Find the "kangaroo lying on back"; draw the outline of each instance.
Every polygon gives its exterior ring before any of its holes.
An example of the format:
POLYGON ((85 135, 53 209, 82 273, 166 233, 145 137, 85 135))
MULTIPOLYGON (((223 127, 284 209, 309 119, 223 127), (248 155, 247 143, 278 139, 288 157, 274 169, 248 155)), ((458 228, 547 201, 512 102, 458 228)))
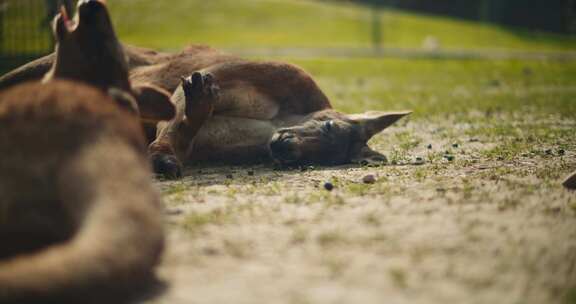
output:
POLYGON ((333 110, 328 100, 308 74, 296 67, 288 64, 268 62, 260 63, 238 59, 210 66, 183 80, 183 85, 176 90, 171 99, 177 107, 175 120, 158 125, 158 136, 149 148, 158 171, 169 170, 168 174, 178 174, 180 161, 225 161, 242 162, 262 160, 271 158, 280 163, 289 165, 300 164, 313 164, 332 165, 353 162, 364 162, 383 161, 385 157, 369 148, 366 143, 371 137, 410 112, 399 112, 391 113, 375 112, 358 115, 346 115, 333 110))
MULTIPOLYGON (((162 251, 163 239, 160 199, 151 182, 144 137, 135 112, 154 120, 172 118, 166 114, 174 111, 166 95, 160 104, 161 91, 154 91, 155 101, 138 99, 146 95, 133 92, 127 80, 127 72, 122 70, 124 55, 116 40, 105 6, 98 1, 79 1, 77 22, 70 21, 64 12, 55 19, 54 30, 57 41, 57 61, 43 83, 29 83, 16 86, 0 93, 0 145, 3 159, 0 165, 0 303, 105 303, 129 294, 134 286, 150 279, 162 251), (92 83, 90 76, 97 72, 109 82, 95 82, 93 87, 80 82, 92 83), (89 58, 94 61, 70 66, 75 57, 89 58), (79 67, 88 74, 76 75, 66 67, 79 67), (155 112, 148 112, 150 108, 163 110, 155 112)), ((148 87, 139 91, 151 93, 155 89, 148 87)))
MULTIPOLYGON (((410 112, 369 112, 364 114, 348 115, 335 111, 327 98, 308 73, 293 65, 279 62, 263 62, 251 61, 224 54, 208 47, 192 46, 177 54, 160 53, 149 50, 132 47, 126 47, 129 58, 130 82, 135 83, 151 83, 173 93, 172 101, 176 106, 176 115, 173 121, 159 124, 154 138, 155 127, 147 123, 147 128, 151 144, 149 149, 156 172, 172 177, 180 176, 182 163, 194 161, 221 161, 241 163, 272 159, 283 164, 315 164, 332 165, 353 162, 369 162, 386 160, 384 156, 370 149, 367 145, 369 139, 410 112)), ((35 77, 54 57, 47 56, 16 70, 0 78, 0 87, 35 77)))

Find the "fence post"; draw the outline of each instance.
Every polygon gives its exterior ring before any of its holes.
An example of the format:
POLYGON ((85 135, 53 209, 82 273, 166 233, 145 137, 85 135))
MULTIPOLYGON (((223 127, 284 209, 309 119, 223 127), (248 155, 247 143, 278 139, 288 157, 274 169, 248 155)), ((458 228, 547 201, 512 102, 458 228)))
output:
MULTIPOLYGON (((0 74, 8 71, 22 64, 52 51, 54 47, 51 45, 52 35, 50 28, 50 24, 53 14, 48 12, 46 4, 47 0, 0 0, 0 74)), ((71 1, 69 0, 58 0, 61 1, 71 1)))
POLYGON ((382 38, 381 15, 379 6, 376 4, 371 5, 371 35, 373 50, 377 55, 381 52, 382 44, 382 38))

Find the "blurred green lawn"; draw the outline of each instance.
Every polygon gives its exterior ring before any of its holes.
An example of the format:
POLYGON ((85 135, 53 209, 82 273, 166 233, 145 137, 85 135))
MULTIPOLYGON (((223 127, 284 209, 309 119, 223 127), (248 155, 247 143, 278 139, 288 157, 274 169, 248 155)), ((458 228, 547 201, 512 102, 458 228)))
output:
POLYGON ((312 74, 337 108, 347 112, 354 112, 364 110, 390 110, 411 109, 415 111, 414 116, 423 118, 440 114, 455 114, 475 112, 485 113, 527 114, 544 114, 557 113, 564 116, 576 117, 576 62, 500 60, 495 61, 483 60, 388 59, 369 58, 363 59, 336 59, 332 58, 314 59, 288 59, 287 60, 302 66, 312 74))
MULTIPOLYGON (((338 109, 345 111, 408 109, 415 110, 415 118, 443 113, 482 112, 526 112, 559 113, 566 116, 576 116, 576 63, 572 61, 502 60, 456 60, 373 58, 280 58, 301 65, 314 76, 338 109)), ((316 1, 272 0, 153 1, 149 0, 109 0, 109 5, 120 40, 131 44, 161 49, 176 50, 190 43, 199 43, 221 48, 370 47, 371 12, 368 7, 358 5, 316 1)), ((442 48, 483 50, 488 49, 534 51, 557 50, 563 51, 576 49, 576 39, 565 36, 520 32, 491 25, 396 11, 384 11, 382 31, 384 46, 420 48, 427 36, 435 36, 442 48)), ((5 20, 16 28, 38 26, 39 22, 12 17, 5 20)))
MULTIPOLYGON (((201 1, 193 0, 175 1, 123 0, 109 2, 116 26, 120 36, 126 42, 144 46, 167 49, 179 48, 189 43, 201 43, 219 47, 248 48, 278 47, 369 47, 371 43, 371 13, 369 8, 361 5, 314 1, 284 0, 223 0, 201 1)), ((528 33, 496 26, 441 17, 421 15, 398 11, 385 11, 382 15, 382 30, 384 46, 393 47, 421 47, 426 37, 434 36, 442 48, 455 49, 562 50, 573 50, 576 46, 576 39, 557 35, 528 33)))
MULTIPOLYGON (((338 109, 348 112, 365 110, 414 109, 416 117, 442 113, 524 111, 576 115, 576 86, 576 62, 502 60, 498 61, 475 60, 393 59, 369 58, 324 58, 313 59, 281 58, 303 67, 313 74, 338 109)), ((337 47, 369 47, 371 14, 368 7, 357 5, 315 1, 273 0, 256 0, 172 1, 125 0, 109 2, 118 33, 123 41, 137 45, 165 49, 177 49, 189 43, 198 43, 228 48, 337 47)), ((543 51, 548 50, 574 50, 576 39, 557 35, 527 33, 479 23, 394 11, 384 11, 382 31, 384 46, 420 48, 427 36, 434 36, 443 48, 480 50, 485 49, 543 51)))

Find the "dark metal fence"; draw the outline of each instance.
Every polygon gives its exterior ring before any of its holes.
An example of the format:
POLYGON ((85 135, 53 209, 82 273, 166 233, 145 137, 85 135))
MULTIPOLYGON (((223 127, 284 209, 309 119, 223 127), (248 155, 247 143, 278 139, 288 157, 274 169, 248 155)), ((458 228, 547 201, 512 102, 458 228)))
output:
POLYGON ((365 3, 428 13, 493 23, 532 30, 552 32, 567 34, 576 34, 576 0, 339 0, 365 3))
POLYGON ((53 39, 50 27, 51 22, 61 5, 65 4, 68 8, 72 8, 72 0, 0 0, 0 73, 18 65, 28 60, 51 52, 53 48, 53 39))

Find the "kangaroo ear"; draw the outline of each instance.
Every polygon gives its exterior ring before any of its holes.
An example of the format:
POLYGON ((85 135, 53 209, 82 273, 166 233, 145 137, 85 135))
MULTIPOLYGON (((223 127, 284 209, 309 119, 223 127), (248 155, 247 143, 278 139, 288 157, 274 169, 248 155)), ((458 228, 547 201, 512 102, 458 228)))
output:
POLYGON ((386 164, 387 160, 386 156, 380 153, 373 150, 366 145, 360 145, 351 150, 350 161, 352 163, 364 165, 377 164, 386 164))
POLYGON ((141 85, 133 87, 133 92, 138 104, 141 120, 155 123, 162 120, 171 120, 175 114, 175 108, 170 100, 170 96, 168 92, 152 85, 141 85))
POLYGON ((120 107, 133 114, 138 115, 139 112, 138 105, 135 99, 132 95, 125 91, 113 87, 108 89, 108 94, 120 107))
POLYGON ((66 27, 65 22, 61 14, 57 14, 53 21, 53 31, 56 41, 59 41, 63 38, 67 31, 66 27))
POLYGON ((67 29, 68 24, 70 21, 68 13, 66 7, 62 5, 60 8, 59 13, 54 17, 53 22, 53 32, 57 41, 60 41, 68 32, 68 27, 67 29))
POLYGON ((411 113, 411 111, 391 112, 380 112, 372 111, 361 114, 357 114, 349 115, 348 118, 358 123, 362 127, 363 135, 365 140, 369 140, 373 136, 391 125, 397 121, 401 118, 411 113))

